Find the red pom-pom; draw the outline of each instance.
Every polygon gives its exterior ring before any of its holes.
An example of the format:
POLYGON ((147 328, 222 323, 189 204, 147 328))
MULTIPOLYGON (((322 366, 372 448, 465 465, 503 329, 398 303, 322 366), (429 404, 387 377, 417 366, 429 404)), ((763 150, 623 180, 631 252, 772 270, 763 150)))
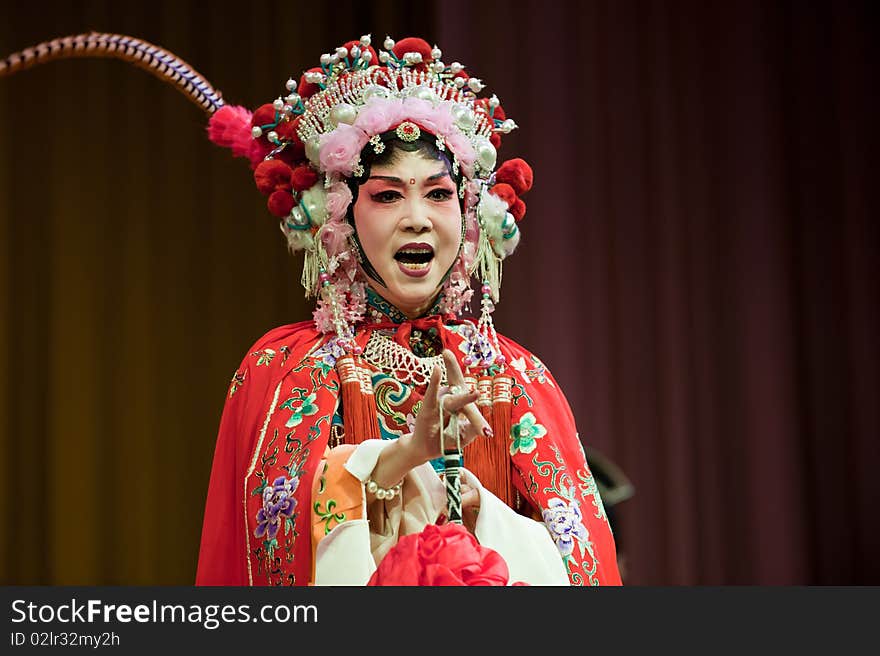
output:
POLYGON ((532 186, 533 182, 533 173, 531 167, 523 160, 518 158, 504 162, 498 169, 495 175, 496 182, 506 183, 510 185, 518 195, 522 195, 528 191, 532 186))
POLYGON ((513 205, 509 208, 509 212, 513 215, 514 219, 518 222, 523 218, 526 212, 526 205, 522 199, 517 198, 513 205))
POLYGON ((517 201, 517 196, 513 188, 509 184, 501 183, 491 187, 490 192, 491 193, 496 196, 507 204, 509 209, 517 201))
POLYGON ((275 122, 276 111, 271 103, 267 103, 262 105, 254 111, 251 121, 252 126, 261 127, 264 125, 270 124, 275 122))
POLYGON ((305 76, 306 73, 314 72, 323 73, 323 70, 319 67, 314 67, 306 71, 305 71, 301 77, 297 87, 297 92, 303 100, 322 90, 318 84, 307 82, 305 76))
POLYGON ((292 186, 295 191, 304 191, 316 184, 319 178, 318 174, 309 165, 301 165, 294 169, 291 175, 291 182, 292 186))
POLYGON ((267 205, 270 212, 275 216, 281 218, 286 217, 291 211, 295 203, 294 199, 290 192, 280 190, 272 193, 268 198, 267 205))
POLYGON ((257 166, 254 173, 254 178, 256 185, 260 192, 267 195, 278 190, 290 191, 291 187, 291 181, 292 169, 285 163, 275 159, 261 161, 257 166))
POLYGON ((501 133, 497 132, 492 132, 489 138, 490 142, 497 151, 500 149, 502 141, 501 137, 501 133))
POLYGON ((411 52, 417 52, 422 55, 423 63, 432 61, 431 52, 432 48, 424 39, 413 37, 407 37, 396 42, 392 50, 395 56, 402 60, 406 53, 411 52))
MULTIPOLYGON (((352 47, 356 46, 360 49, 362 53, 366 51, 370 52, 371 57, 369 61, 370 66, 379 64, 378 55, 371 45, 365 48, 358 40, 352 40, 342 44, 350 53, 352 47)), ((350 55, 349 60, 351 61, 350 55)))
POLYGON ((250 150, 252 140, 251 131, 251 112, 245 108, 239 106, 225 105, 215 112, 209 120, 207 129, 209 138, 212 142, 223 147, 230 148, 235 156, 242 157, 247 157, 250 150))
POLYGON ((284 161, 292 165, 294 165, 305 159, 305 146, 300 140, 297 131, 301 117, 296 117, 295 119, 283 122, 276 127, 276 132, 281 140, 287 142, 286 146, 279 156, 284 161))

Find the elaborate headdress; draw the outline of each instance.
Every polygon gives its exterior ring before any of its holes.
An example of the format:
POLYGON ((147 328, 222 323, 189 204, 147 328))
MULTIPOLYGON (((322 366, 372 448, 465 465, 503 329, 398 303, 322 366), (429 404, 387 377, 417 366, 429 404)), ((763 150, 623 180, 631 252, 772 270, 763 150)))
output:
POLYGON ((279 219, 291 250, 306 252, 302 282, 308 294, 322 294, 315 312, 316 323, 323 332, 335 331, 343 339, 347 324, 362 318, 365 281, 358 276, 350 235, 353 229, 346 219, 352 196, 345 180, 363 174, 361 156, 366 148, 381 154, 389 137, 409 141, 428 138, 449 155, 463 205, 465 239, 460 256, 444 284, 441 310, 457 313, 470 298, 470 277, 476 270, 483 283, 483 315, 487 318, 499 296, 502 260, 513 251, 521 238, 517 224, 526 211, 521 197, 532 185, 532 170, 522 159, 513 159, 495 169, 501 136, 518 127, 505 113, 497 97, 478 98, 484 86, 481 80, 470 77, 461 63, 444 64, 440 49, 417 37, 396 41, 387 36, 378 56, 367 34, 321 56, 319 66, 305 71, 299 79, 289 78, 283 95, 251 112, 242 107, 224 106, 211 116, 208 129, 211 140, 250 160, 257 188, 267 196, 268 210, 279 219))
POLYGON ((350 236, 353 228, 345 219, 353 198, 345 180, 362 172, 361 155, 366 147, 380 154, 388 137, 409 141, 432 137, 438 149, 449 154, 462 201, 465 238, 461 253, 444 284, 440 310, 457 314, 471 298, 470 277, 476 273, 481 280, 483 318, 487 319, 499 297, 502 260, 514 251, 521 237, 517 224, 527 209, 521 197, 532 186, 532 170, 522 159, 513 159, 495 167, 502 136, 518 126, 506 116, 497 96, 479 97, 484 82, 470 76, 459 62, 443 63, 440 49, 419 38, 386 39, 377 55, 368 34, 320 56, 320 64, 287 81, 285 92, 252 112, 244 107, 226 105, 218 92, 188 64, 163 48, 126 35, 89 33, 46 41, 0 60, 0 77, 50 60, 73 57, 108 57, 126 60, 171 83, 210 114, 208 133, 211 141, 250 161, 257 188, 267 196, 268 210, 278 218, 291 250, 306 253, 302 282, 308 295, 320 295, 315 313, 316 325, 324 332, 335 332, 344 340, 351 335, 349 326, 363 319, 365 289, 350 236))

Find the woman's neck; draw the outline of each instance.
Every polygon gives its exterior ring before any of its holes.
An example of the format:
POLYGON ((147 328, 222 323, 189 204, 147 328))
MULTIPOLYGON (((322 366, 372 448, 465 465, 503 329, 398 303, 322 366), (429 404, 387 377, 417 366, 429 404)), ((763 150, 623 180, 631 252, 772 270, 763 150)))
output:
POLYGON ((368 285, 366 292, 366 300, 368 306, 389 320, 395 323, 401 323, 405 321, 419 318, 428 314, 434 314, 438 312, 440 296, 439 292, 434 298, 428 300, 418 308, 408 309, 401 308, 393 304, 372 287, 368 285))

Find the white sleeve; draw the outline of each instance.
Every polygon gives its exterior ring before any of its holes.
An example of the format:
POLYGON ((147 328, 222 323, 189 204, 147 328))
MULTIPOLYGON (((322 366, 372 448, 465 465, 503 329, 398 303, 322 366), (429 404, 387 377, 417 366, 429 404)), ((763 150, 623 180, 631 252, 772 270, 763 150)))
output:
MULTIPOLYGON (((447 504, 445 488, 430 463, 425 463, 410 471, 404 479, 400 495, 389 501, 368 500, 364 491, 364 519, 342 522, 318 543, 316 551, 315 585, 365 585, 380 562, 401 536, 420 532, 427 524, 434 523, 447 504)), ((569 585, 568 577, 558 551, 544 526, 515 512, 489 491, 485 489, 471 472, 463 470, 470 485, 479 490, 481 502, 474 533, 481 544, 498 552, 508 565, 511 583, 521 581, 534 585, 569 585)), ((345 469, 364 484, 368 480, 383 449, 390 444, 390 440, 367 440, 358 445, 345 464, 345 469)))
POLYGON ((560 554, 544 525, 517 513, 488 490, 484 488, 475 475, 465 469, 468 484, 480 491, 480 508, 475 527, 475 534, 480 544, 498 552, 508 565, 510 584, 520 581, 539 586, 569 586, 570 582, 560 554))

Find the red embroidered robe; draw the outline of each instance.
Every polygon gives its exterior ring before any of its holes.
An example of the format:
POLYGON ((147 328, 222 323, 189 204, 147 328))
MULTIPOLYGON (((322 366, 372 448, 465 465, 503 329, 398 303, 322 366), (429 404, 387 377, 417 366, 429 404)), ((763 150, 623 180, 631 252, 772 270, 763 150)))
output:
MULTIPOLYGON (((208 491, 196 581, 197 585, 308 585, 313 572, 314 540, 345 519, 345 514, 315 498, 340 394, 332 337, 316 331, 312 321, 283 326, 268 332, 249 351, 231 381, 220 425, 208 491), (316 513, 326 531, 312 531, 316 513)), ((543 521, 558 548, 572 585, 620 585, 614 542, 597 486, 588 468, 569 405, 551 374, 536 357, 514 342, 499 336, 500 346, 514 380, 510 435, 492 437, 508 441, 512 482, 522 499, 526 500, 524 513, 543 521)), ((424 393, 424 387, 396 385, 382 393, 380 379, 376 393, 383 438, 407 432, 407 414, 424 393)), ((461 363, 467 349, 463 335, 474 327, 470 322, 443 323, 438 316, 427 320, 439 330, 444 347, 454 351, 461 363)), ((376 327, 368 325, 358 328, 359 342, 364 344, 376 327)), ((397 333, 412 331, 410 321, 397 326, 397 333)))

